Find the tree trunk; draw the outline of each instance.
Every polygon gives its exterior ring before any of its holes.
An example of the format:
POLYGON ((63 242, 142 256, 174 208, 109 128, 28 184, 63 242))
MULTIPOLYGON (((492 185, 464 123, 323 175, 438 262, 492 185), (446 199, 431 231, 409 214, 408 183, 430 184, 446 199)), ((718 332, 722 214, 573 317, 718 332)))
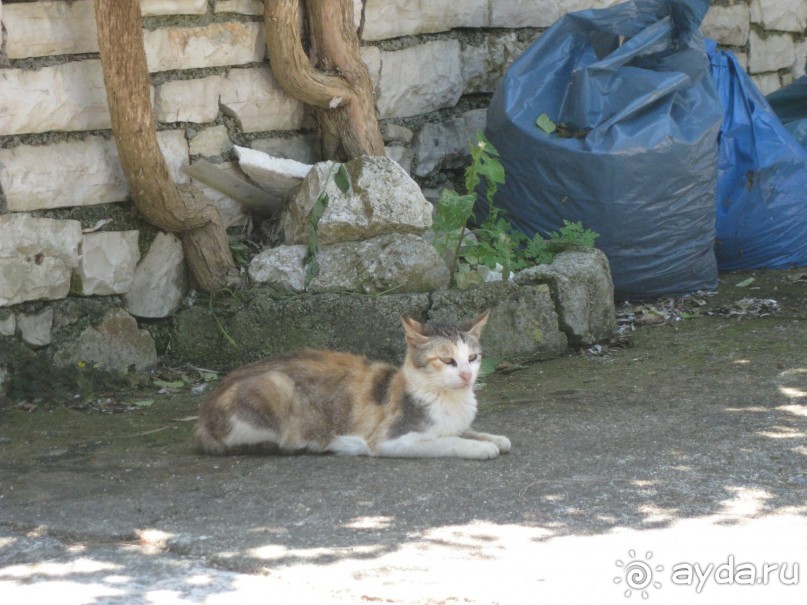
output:
POLYGON ((326 159, 346 160, 362 155, 384 155, 384 145, 376 115, 371 79, 367 68, 359 55, 359 41, 353 21, 353 5, 351 0, 307 0, 305 4, 311 37, 311 59, 305 54, 298 22, 299 0, 266 0, 264 13, 268 53, 274 77, 289 94, 314 107, 322 141, 323 155, 326 159))
POLYGON ((150 100, 150 83, 142 35, 140 0, 96 0, 95 8, 100 52, 113 131, 122 168, 128 182, 131 196, 137 209, 150 223, 163 230, 180 234, 191 274, 200 289, 210 292, 229 285, 232 281, 235 265, 221 218, 215 206, 197 189, 189 185, 179 187, 174 183, 157 142, 155 123, 150 100))

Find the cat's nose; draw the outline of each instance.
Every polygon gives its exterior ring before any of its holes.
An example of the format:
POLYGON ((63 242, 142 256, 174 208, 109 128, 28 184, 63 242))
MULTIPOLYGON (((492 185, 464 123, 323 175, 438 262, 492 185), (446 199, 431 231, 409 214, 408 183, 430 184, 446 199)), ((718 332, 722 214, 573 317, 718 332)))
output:
POLYGON ((463 370, 464 371, 460 371, 459 376, 465 383, 470 383, 472 379, 473 375, 471 371, 467 371, 463 370))

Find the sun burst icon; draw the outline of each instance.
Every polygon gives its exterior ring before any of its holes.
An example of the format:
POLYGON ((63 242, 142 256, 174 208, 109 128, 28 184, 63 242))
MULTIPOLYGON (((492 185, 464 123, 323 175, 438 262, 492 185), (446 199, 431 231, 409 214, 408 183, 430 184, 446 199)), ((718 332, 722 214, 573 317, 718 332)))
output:
POLYGON ((645 552, 644 559, 637 558, 636 551, 632 549, 627 552, 630 559, 626 562, 619 560, 615 561, 616 566, 623 570, 621 575, 614 577, 614 583, 619 584, 624 581, 627 589, 624 593, 625 598, 630 598, 636 590, 643 599, 648 599, 649 595, 648 588, 653 587, 659 590, 662 586, 661 582, 653 580, 654 572, 659 572, 663 571, 663 565, 657 565, 654 568, 650 562, 654 554, 650 551, 645 552))

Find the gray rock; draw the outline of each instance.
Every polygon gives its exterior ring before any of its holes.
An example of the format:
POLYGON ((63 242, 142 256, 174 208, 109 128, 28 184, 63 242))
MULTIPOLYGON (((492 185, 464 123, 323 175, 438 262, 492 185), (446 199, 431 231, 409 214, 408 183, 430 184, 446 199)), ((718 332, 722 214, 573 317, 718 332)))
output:
POLYGON ((560 253, 551 264, 533 267, 519 272, 514 279, 518 284, 548 284, 557 300, 561 325, 573 345, 586 345, 607 339, 614 335, 616 327, 613 286, 609 265, 605 254, 596 249, 582 249, 560 253))
POLYGON ((17 324, 22 340, 28 345, 36 348, 46 346, 50 344, 52 339, 51 334, 53 323, 54 311, 52 307, 49 307, 43 311, 35 314, 19 314, 17 318, 17 324))
POLYGON ((15 314, 11 313, 6 317, 0 319, 0 336, 14 336, 16 329, 16 319, 15 314))
POLYGON ((151 318, 158 318, 170 316, 178 307, 188 289, 187 274, 181 242, 174 234, 158 233, 142 261, 136 266, 132 283, 126 296, 126 310, 136 317, 151 318))
POLYGON ((440 123, 425 123, 414 139, 414 174, 418 176, 427 176, 440 169, 461 167, 466 165, 470 159, 469 147, 476 142, 476 132, 484 130, 486 122, 486 110, 482 109, 470 110, 459 117, 440 123))
POLYGON ((118 371, 125 371, 132 367, 139 372, 157 363, 157 357, 155 343, 148 331, 139 329, 136 320, 124 309, 109 309, 98 324, 88 327, 76 338, 60 344, 54 355, 54 360, 61 365, 72 365, 82 362, 97 364, 102 368, 118 371))
POLYGON ((518 286, 511 282, 492 282, 460 290, 446 290, 433 293, 429 319, 458 321, 491 309, 491 314, 482 336, 483 353, 486 357, 513 359, 529 357, 549 358, 559 355, 568 348, 567 336, 560 330, 555 305, 547 285, 536 285, 518 286))
POLYGON ((79 250, 82 239, 81 225, 79 221, 32 217, 26 214, 12 214, 0 215, 0 307, 12 305, 31 300, 51 300, 63 298, 69 293, 71 275, 79 260, 79 250))
POLYGON ((419 187, 396 162, 385 157, 369 157, 365 156, 345 163, 351 186, 347 193, 343 193, 334 181, 337 165, 332 162, 324 162, 315 165, 305 178, 300 190, 285 208, 281 222, 287 244, 308 243, 308 218, 317 198, 324 189, 329 197, 329 203, 318 225, 318 244, 326 244, 362 240, 376 236, 391 233, 409 233, 420 234, 431 226, 432 205, 424 198, 419 187))
POLYGON ((241 169, 260 187, 278 197, 285 198, 293 194, 300 186, 304 178, 312 168, 310 164, 304 164, 295 160, 275 157, 261 151, 243 147, 235 146, 235 150, 241 169))
MULTIPOLYGON (((450 280, 448 269, 433 246, 419 236, 408 234, 389 234, 358 242, 350 242, 321 246, 317 258, 320 265, 320 272, 309 285, 309 292, 357 292, 367 294, 374 294, 393 290, 397 293, 430 291, 447 287, 450 280)), ((305 272, 304 263, 307 247, 302 244, 269 249, 256 256, 250 264, 249 273, 251 279, 257 283, 267 284, 297 292, 304 291, 305 272)))
POLYGON ((81 260, 74 273, 73 289, 83 295, 102 295, 121 294, 127 292, 133 280, 135 268, 140 257, 138 240, 139 232, 135 230, 130 231, 86 233, 83 238, 81 260))

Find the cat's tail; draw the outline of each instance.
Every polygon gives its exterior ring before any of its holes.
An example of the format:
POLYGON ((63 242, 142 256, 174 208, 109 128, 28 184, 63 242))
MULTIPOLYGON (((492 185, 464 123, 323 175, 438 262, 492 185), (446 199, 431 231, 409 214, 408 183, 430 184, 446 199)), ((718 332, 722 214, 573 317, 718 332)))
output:
POLYGON ((222 440, 214 436, 204 422, 200 417, 195 430, 195 436, 198 449, 203 453, 213 455, 224 455, 228 450, 222 440))

